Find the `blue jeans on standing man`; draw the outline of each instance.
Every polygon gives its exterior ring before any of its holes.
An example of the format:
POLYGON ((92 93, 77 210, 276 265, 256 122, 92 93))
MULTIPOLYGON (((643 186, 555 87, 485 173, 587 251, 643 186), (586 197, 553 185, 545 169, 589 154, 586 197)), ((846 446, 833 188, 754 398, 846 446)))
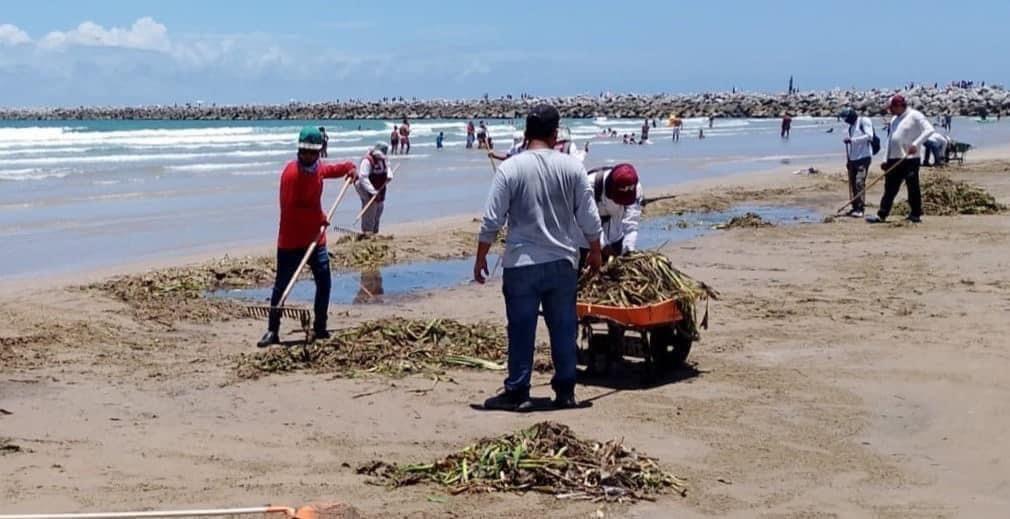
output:
MULTIPOLYGON (((316 287, 314 306, 315 319, 313 327, 317 333, 325 331, 327 326, 327 316, 331 287, 331 277, 328 252, 325 246, 317 246, 308 260, 308 264, 311 268, 316 287)), ((276 307, 283 293, 305 253, 307 248, 298 249, 277 249, 277 265, 276 276, 271 299, 271 306, 276 307)), ((279 312, 271 312, 269 320, 268 330, 275 333, 279 331, 281 317, 279 312)))
POLYGON ((555 373, 551 383, 557 395, 573 395, 576 378, 577 319, 576 310, 577 271, 570 261, 561 260, 548 263, 503 269, 503 287, 508 323, 508 376, 505 381, 506 392, 528 397, 533 364, 538 313, 541 307, 550 337, 552 359, 555 373))

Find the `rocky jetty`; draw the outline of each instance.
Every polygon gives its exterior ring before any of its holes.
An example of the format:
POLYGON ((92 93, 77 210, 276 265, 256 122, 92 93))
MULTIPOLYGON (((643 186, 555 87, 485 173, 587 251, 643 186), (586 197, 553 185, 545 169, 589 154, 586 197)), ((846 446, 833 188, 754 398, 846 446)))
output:
POLYGON ((509 118, 522 116, 530 106, 542 102, 554 103, 565 117, 580 118, 604 116, 612 118, 661 118, 673 114, 685 117, 759 118, 785 115, 835 116, 842 107, 851 106, 868 115, 883 114, 886 101, 894 93, 903 93, 912 106, 931 116, 943 114, 974 116, 1010 113, 1010 93, 1002 87, 958 88, 940 88, 918 87, 903 90, 834 91, 816 91, 790 94, 734 93, 580 96, 517 99, 509 98, 459 100, 379 101, 357 101, 306 103, 292 103, 281 105, 211 105, 205 104, 159 105, 131 107, 86 107, 66 108, 0 109, 0 120, 117 120, 130 119, 153 120, 246 120, 397 119, 405 116, 412 119, 455 118, 509 118))

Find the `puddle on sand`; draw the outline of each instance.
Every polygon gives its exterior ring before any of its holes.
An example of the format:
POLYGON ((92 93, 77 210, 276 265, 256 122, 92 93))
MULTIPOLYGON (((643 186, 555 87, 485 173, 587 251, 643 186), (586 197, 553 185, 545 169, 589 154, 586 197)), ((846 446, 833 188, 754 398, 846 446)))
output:
MULTIPOLYGON (((378 270, 364 271, 336 272, 332 273, 331 304, 357 304, 380 303, 414 293, 463 285, 472 279, 473 257, 463 259, 407 263, 388 266, 378 270)), ((223 297, 269 303, 272 287, 258 287, 245 289, 220 290, 209 293, 209 297, 223 297)), ((311 303, 315 293, 315 284, 310 278, 296 283, 289 297, 289 302, 302 304, 311 303)), ((488 266, 493 266, 498 257, 489 255, 488 266)))
MULTIPOLYGON (((472 279, 473 257, 463 259, 417 262, 394 265, 371 271, 333 272, 330 302, 336 304, 358 304, 381 303, 402 298, 416 293, 465 285, 472 279)), ((685 241, 713 232, 713 226, 724 223, 733 217, 752 212, 759 214, 762 218, 777 225, 820 222, 821 217, 817 212, 809 209, 791 207, 742 205, 727 211, 673 215, 645 220, 640 227, 638 245, 640 249, 657 247, 669 242, 685 241)), ((209 293, 208 297, 220 297, 269 303, 271 286, 245 289, 220 290, 209 293)), ((314 281, 308 279, 297 282, 289 298, 290 303, 311 304, 315 291, 314 281)), ((493 269, 497 256, 489 256, 488 265, 493 269)))

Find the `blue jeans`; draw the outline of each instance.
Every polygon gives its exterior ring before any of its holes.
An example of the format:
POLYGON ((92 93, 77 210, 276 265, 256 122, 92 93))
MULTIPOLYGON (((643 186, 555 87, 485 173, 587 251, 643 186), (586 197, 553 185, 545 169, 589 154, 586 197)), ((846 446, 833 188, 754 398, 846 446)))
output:
POLYGON ((538 313, 542 305, 545 322, 549 331, 552 357, 555 372, 552 383, 555 392, 562 395, 573 393, 576 379, 577 318, 576 311, 577 271, 569 261, 562 260, 549 263, 503 269, 503 287, 508 323, 508 376, 505 381, 506 392, 528 395, 533 364, 538 313))
MULTIPOLYGON (((309 258, 308 263, 312 271, 316 287, 314 303, 314 329, 318 332, 326 330, 327 318, 331 287, 331 279, 328 252, 325 246, 318 246, 309 258)), ((288 283, 296 273, 295 271, 306 251, 305 247, 300 249, 277 249, 277 270, 271 300, 271 306, 276 307, 288 283)), ((268 327, 269 331, 278 332, 281 318, 278 312, 271 312, 268 327)))

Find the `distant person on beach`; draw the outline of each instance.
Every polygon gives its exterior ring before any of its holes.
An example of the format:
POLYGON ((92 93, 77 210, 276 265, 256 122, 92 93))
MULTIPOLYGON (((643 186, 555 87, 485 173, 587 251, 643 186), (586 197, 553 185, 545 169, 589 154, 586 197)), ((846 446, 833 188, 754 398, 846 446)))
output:
MULTIPOLYGON (((588 172, 603 231, 601 243, 602 247, 602 258, 604 263, 611 257, 625 254, 637 250, 637 239, 642 210, 641 204, 643 193, 636 170, 631 164, 623 163, 613 166, 606 166, 592 169, 588 172)), ((580 265, 584 264, 588 249, 583 247, 580 251, 580 265)))
POLYGON ((893 202, 903 182, 907 189, 910 212, 906 220, 915 223, 920 223, 923 212, 919 178, 920 160, 917 149, 936 131, 926 117, 919 111, 909 108, 904 97, 900 95, 894 95, 889 102, 888 109, 894 116, 890 123, 890 131, 887 149, 887 160, 880 165, 886 173, 884 191, 877 215, 866 217, 869 223, 885 222, 890 213, 893 202))
POLYGON ((709 127, 711 130, 714 126, 714 116, 710 116, 709 119, 709 127))
POLYGON ((705 137, 704 133, 703 128, 699 128, 698 137, 700 139, 704 139, 705 137))
POLYGON ((648 138, 650 129, 649 122, 647 119, 643 123, 641 129, 642 139, 641 137, 641 142, 643 145, 648 138))
POLYGON ((933 159, 932 166, 943 166, 946 156, 946 150, 949 144, 949 139, 942 134, 936 131, 923 143, 924 153, 922 166, 926 167, 930 167, 930 156, 932 155, 933 159))
POLYGON ((392 154, 396 154, 399 147, 400 134, 398 125, 394 125, 393 129, 390 135, 390 144, 389 148, 392 154))
MULTIPOLYGON (((306 125, 299 134, 297 159, 288 162, 281 172, 279 194, 280 217, 276 255, 277 261, 276 274, 271 299, 271 306, 276 307, 289 281, 298 274, 296 270, 307 250, 319 233, 321 226, 329 224, 321 203, 324 180, 355 175, 355 167, 352 161, 328 164, 320 162, 320 156, 324 143, 323 137, 317 128, 306 125)), ((316 287, 313 326, 316 338, 328 338, 327 315, 331 286, 331 276, 325 233, 318 240, 316 248, 308 261, 316 287)), ((256 344, 261 348, 280 343, 279 334, 281 318, 280 312, 271 311, 269 318, 268 330, 256 344)))
POLYGON ((848 132, 843 141, 846 147, 846 163, 850 192, 850 197, 854 197, 848 216, 861 219, 864 215, 865 203, 865 182, 872 158, 872 144, 874 133, 872 122, 869 118, 860 116, 856 110, 850 107, 843 110, 838 116, 848 124, 848 132))
POLYGON ((475 138, 475 130, 474 125, 472 121, 468 121, 466 127, 466 140, 465 149, 472 149, 475 138))
POLYGON ((602 264, 600 238, 602 228, 586 170, 578 160, 555 150, 560 121, 558 109, 548 105, 539 105, 532 108, 526 120, 525 131, 528 149, 499 165, 486 202, 473 269, 474 281, 483 284, 488 273, 487 254, 501 231, 507 227, 503 260, 502 291, 505 301, 508 337, 507 373, 503 392, 486 400, 483 406, 487 410, 530 411, 535 408, 530 393, 538 318, 542 311, 549 332, 554 373, 551 384, 555 394, 552 407, 559 409, 578 407, 575 395, 578 321, 575 304, 579 274, 577 267, 580 243, 588 242, 587 275, 596 275, 602 264))
POLYGON ((487 149, 487 142, 488 130, 484 122, 480 120, 477 131, 477 135, 478 149, 487 149))
POLYGON ((355 187, 361 201, 361 205, 364 210, 374 196, 375 200, 361 218, 361 232, 367 234, 379 234, 380 220, 384 210, 384 202, 386 198, 386 186, 392 179, 392 173, 388 166, 387 156, 388 148, 385 144, 380 142, 367 152, 361 161, 358 171, 355 187))
POLYGON ((439 149, 443 149, 444 134, 443 130, 442 132, 441 130, 436 138, 436 148, 439 149))
POLYGON ((399 129, 400 151, 401 154, 409 154, 410 150, 410 124, 405 116, 399 129))
POLYGON ((782 119, 781 124, 780 138, 789 138, 790 136, 792 118, 787 112, 782 119))
POLYGON ((629 144, 629 138, 628 134, 623 134, 623 144, 629 144))
POLYGON ((322 136, 323 140, 323 146, 320 151, 320 157, 325 159, 328 155, 328 142, 329 138, 326 132, 324 127, 320 126, 318 129, 322 136))

